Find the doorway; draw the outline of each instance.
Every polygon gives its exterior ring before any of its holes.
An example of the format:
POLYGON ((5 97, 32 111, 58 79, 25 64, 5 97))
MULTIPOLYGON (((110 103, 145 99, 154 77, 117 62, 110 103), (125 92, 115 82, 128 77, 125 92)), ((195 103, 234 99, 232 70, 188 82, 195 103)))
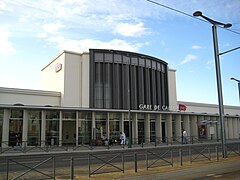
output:
POLYGON ((76 122, 74 121, 63 121, 62 134, 62 145, 74 145, 76 142, 76 122))

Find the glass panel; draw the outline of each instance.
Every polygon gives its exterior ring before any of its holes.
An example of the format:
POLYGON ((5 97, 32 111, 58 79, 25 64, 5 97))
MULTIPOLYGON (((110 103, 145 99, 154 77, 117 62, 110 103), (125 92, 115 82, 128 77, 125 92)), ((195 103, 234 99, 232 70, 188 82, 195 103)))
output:
POLYGON ((151 142, 155 142, 156 136, 156 114, 150 114, 150 140, 151 142))
POLYGON ((73 146, 76 142, 76 112, 72 111, 63 111, 62 114, 62 121, 63 119, 62 126, 62 144, 65 145, 67 144, 68 145, 72 144, 73 146))
POLYGON ((92 126, 92 113, 90 112, 79 112, 78 129, 78 143, 81 144, 89 144, 90 140, 91 140, 92 126))
POLYGON ((131 64, 137 66, 138 64, 138 58, 136 57, 132 57, 131 60, 131 64))
POLYGON ((2 130, 3 126, 3 121, 4 115, 4 111, 2 108, 0 111, 0 148, 2 144, 2 136, 3 128, 2 130))
POLYGON ((22 141, 22 136, 23 120, 23 110, 11 110, 11 112, 9 124, 9 146, 13 146, 20 145, 22 141))
POLYGON ((109 142, 115 143, 117 139, 118 140, 120 137, 120 122, 121 114, 119 113, 110 113, 109 122, 109 131, 110 139, 111 141, 109 142))
POLYGON ((145 63, 144 59, 140 58, 139 59, 139 66, 145 67, 145 63))
POLYGON ((144 124, 145 114, 138 114, 137 119, 138 117, 138 144, 144 143, 145 142, 144 129, 144 124))
MULTIPOLYGON (((129 113, 125 113, 123 114, 124 122, 124 132, 127 138, 128 137, 129 138, 129 113)), ((134 127, 132 126, 133 122, 132 124, 133 117, 133 113, 130 114, 131 115, 130 119, 131 117, 131 127, 134 127)), ((132 135, 132 131, 130 131, 131 133, 131 137, 134 137, 132 135)), ((135 138, 134 141, 136 140, 135 138)))
POLYGON ((105 62, 113 62, 113 54, 107 53, 105 53, 105 62))
POLYGON ((155 142, 156 137, 155 124, 155 120, 152 120, 151 118, 150 123, 150 142, 155 142))
POLYGON ((114 62, 119 63, 123 62, 122 61, 122 56, 118 54, 114 54, 114 62))
POLYGON ((172 134, 173 138, 172 136, 173 139, 171 140, 175 141, 179 139, 178 138, 176 134, 176 126, 175 115, 173 115, 173 119, 174 118, 172 122, 172 134))
POLYGON ((146 66, 147 68, 151 68, 151 60, 147 59, 146 62, 146 66))
POLYGON ((65 120, 75 120, 76 118, 76 112, 71 111, 67 112, 65 111, 63 112, 62 113, 62 119, 65 120))
POLYGON ((96 62, 103 62, 103 53, 95 53, 95 57, 94 58, 96 62))
POLYGON ((59 112, 51 111, 47 111, 46 114, 46 135, 45 140, 47 145, 58 145, 59 143, 59 116, 60 116, 59 112))
POLYGON ((139 120, 138 118, 138 144, 144 143, 145 142, 144 135, 144 120, 139 120))
POLYGON ((126 56, 123 56, 123 64, 130 64, 130 58, 126 56))
POLYGON ((105 76, 104 83, 105 81, 104 86, 104 108, 112 108, 112 76, 113 78, 112 69, 112 64, 108 64, 110 63, 106 64, 105 65, 105 76))
POLYGON ((28 137, 27 144, 30 146, 36 146, 41 144, 41 118, 42 120, 41 115, 41 111, 28 111, 28 137))
POLYGON ((95 107, 98 108, 103 108, 103 77, 102 73, 103 75, 103 70, 102 70, 103 65, 100 63, 96 63, 95 66, 96 66, 95 81, 95 93, 94 91, 95 97, 95 107))
POLYGON ((95 98, 90 101, 93 107, 96 108, 128 109, 128 102, 126 97, 128 97, 128 90, 129 78, 131 81, 131 85, 130 89, 131 95, 131 109, 138 109, 140 103, 141 104, 158 105, 162 106, 163 105, 168 106, 168 92, 167 69, 168 65, 154 58, 149 57, 145 59, 140 55, 130 53, 125 53, 117 52, 120 54, 113 54, 103 51, 101 55, 101 50, 97 50, 97 52, 94 52, 95 61, 92 67, 94 72, 93 83, 94 81, 94 87, 91 91, 94 95, 89 98, 95 98), (131 61, 131 70, 130 72, 128 66, 131 61), (122 99, 115 98, 120 96, 122 99), (131 72, 130 78, 128 77, 131 72), (102 61, 99 59, 103 59, 102 61))
POLYGON ((105 113, 96 113, 96 114, 95 118, 96 116, 95 122, 96 120, 96 135, 97 145, 103 145, 103 141, 107 136, 106 132, 107 126, 107 114, 105 113))

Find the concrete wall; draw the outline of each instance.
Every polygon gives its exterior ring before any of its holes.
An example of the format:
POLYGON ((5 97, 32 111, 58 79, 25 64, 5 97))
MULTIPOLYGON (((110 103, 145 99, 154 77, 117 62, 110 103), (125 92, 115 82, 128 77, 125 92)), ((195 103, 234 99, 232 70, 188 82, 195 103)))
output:
MULTIPOLYGON (((208 113, 213 114, 219 113, 218 105, 212 104, 208 104, 198 103, 190 102, 178 101, 178 105, 179 104, 181 103, 186 105, 187 107, 186 112, 204 113, 208 113)), ((240 106, 226 106, 225 104, 224 109, 224 114, 234 115, 238 114, 240 117, 240 106)))
POLYGON ((24 89, 6 88, 0 87, 0 104, 12 105, 17 104, 30 105, 43 106, 47 105, 56 106, 60 106, 61 96, 60 92, 47 91, 35 90, 24 89))
POLYGON ((90 74, 89 69, 89 53, 79 53, 68 51, 63 51, 62 53, 50 62, 47 66, 42 69, 42 84, 44 90, 52 90, 61 92, 62 96, 61 99, 61 106, 68 107, 89 107, 89 78, 90 74), (56 73, 55 68, 56 64, 62 64, 62 69, 56 73))
POLYGON ((168 72, 168 80, 169 96, 169 110, 171 110, 176 111, 177 107, 177 98, 176 83, 176 75, 175 77, 176 70, 169 69, 168 72))
POLYGON ((90 96, 90 58, 88 53, 83 53, 82 62, 82 69, 81 69, 82 74, 81 78, 82 76, 82 90, 81 88, 82 103, 82 107, 89 107, 90 105, 89 98, 90 100, 89 94, 90 96))
POLYGON ((53 91, 57 91, 63 93, 64 89, 64 80, 65 62, 65 53, 63 52, 60 54, 55 58, 46 66, 42 69, 42 82, 41 82, 43 91, 44 90, 53 91), (62 69, 57 72, 55 71, 55 67, 57 64, 61 64, 62 65, 62 69))
POLYGON ((77 54, 69 53, 65 53, 65 58, 64 77, 64 90, 62 94, 62 104, 60 105, 67 107, 77 106, 81 106, 81 78, 82 80, 81 73, 81 63, 82 59, 81 55, 77 54))

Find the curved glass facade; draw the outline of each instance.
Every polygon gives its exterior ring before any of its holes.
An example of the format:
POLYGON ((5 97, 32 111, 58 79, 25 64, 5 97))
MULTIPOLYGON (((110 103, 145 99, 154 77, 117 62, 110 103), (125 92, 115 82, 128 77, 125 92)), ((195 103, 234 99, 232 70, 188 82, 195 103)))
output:
POLYGON ((169 105, 168 90, 168 76, 167 78, 168 67, 167 63, 159 59, 149 56, 141 54, 123 51, 108 50, 94 49, 90 49, 90 108, 111 109, 128 109, 130 104, 132 110, 138 110, 140 105, 151 106, 156 106, 160 107, 169 105), (131 101, 129 101, 129 93, 130 95, 131 101))

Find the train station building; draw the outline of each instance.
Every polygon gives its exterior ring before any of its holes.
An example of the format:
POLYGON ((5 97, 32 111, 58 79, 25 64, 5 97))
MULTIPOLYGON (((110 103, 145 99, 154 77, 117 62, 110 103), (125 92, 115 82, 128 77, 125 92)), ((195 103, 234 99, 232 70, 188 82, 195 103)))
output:
MULTIPOLYGON (((221 134, 218 105, 192 102, 181 102, 177 100, 177 95, 175 70, 169 69, 168 63, 158 58, 147 55, 125 51, 98 49, 90 49, 89 52, 80 53, 67 51, 63 51, 41 70, 42 76, 42 90, 21 89, 0 87, 0 145, 3 147, 14 146, 17 141, 21 141, 22 146, 41 146, 52 145, 63 146, 70 143, 76 145, 88 144, 94 141, 96 145, 101 145, 102 140, 106 139, 119 139, 120 132, 124 132, 129 139, 130 132, 132 144, 158 142, 158 143, 180 141, 183 129, 187 131, 188 139, 201 140, 220 140, 221 134)), ((224 106, 224 122, 226 139, 240 139, 240 106, 224 106)))

